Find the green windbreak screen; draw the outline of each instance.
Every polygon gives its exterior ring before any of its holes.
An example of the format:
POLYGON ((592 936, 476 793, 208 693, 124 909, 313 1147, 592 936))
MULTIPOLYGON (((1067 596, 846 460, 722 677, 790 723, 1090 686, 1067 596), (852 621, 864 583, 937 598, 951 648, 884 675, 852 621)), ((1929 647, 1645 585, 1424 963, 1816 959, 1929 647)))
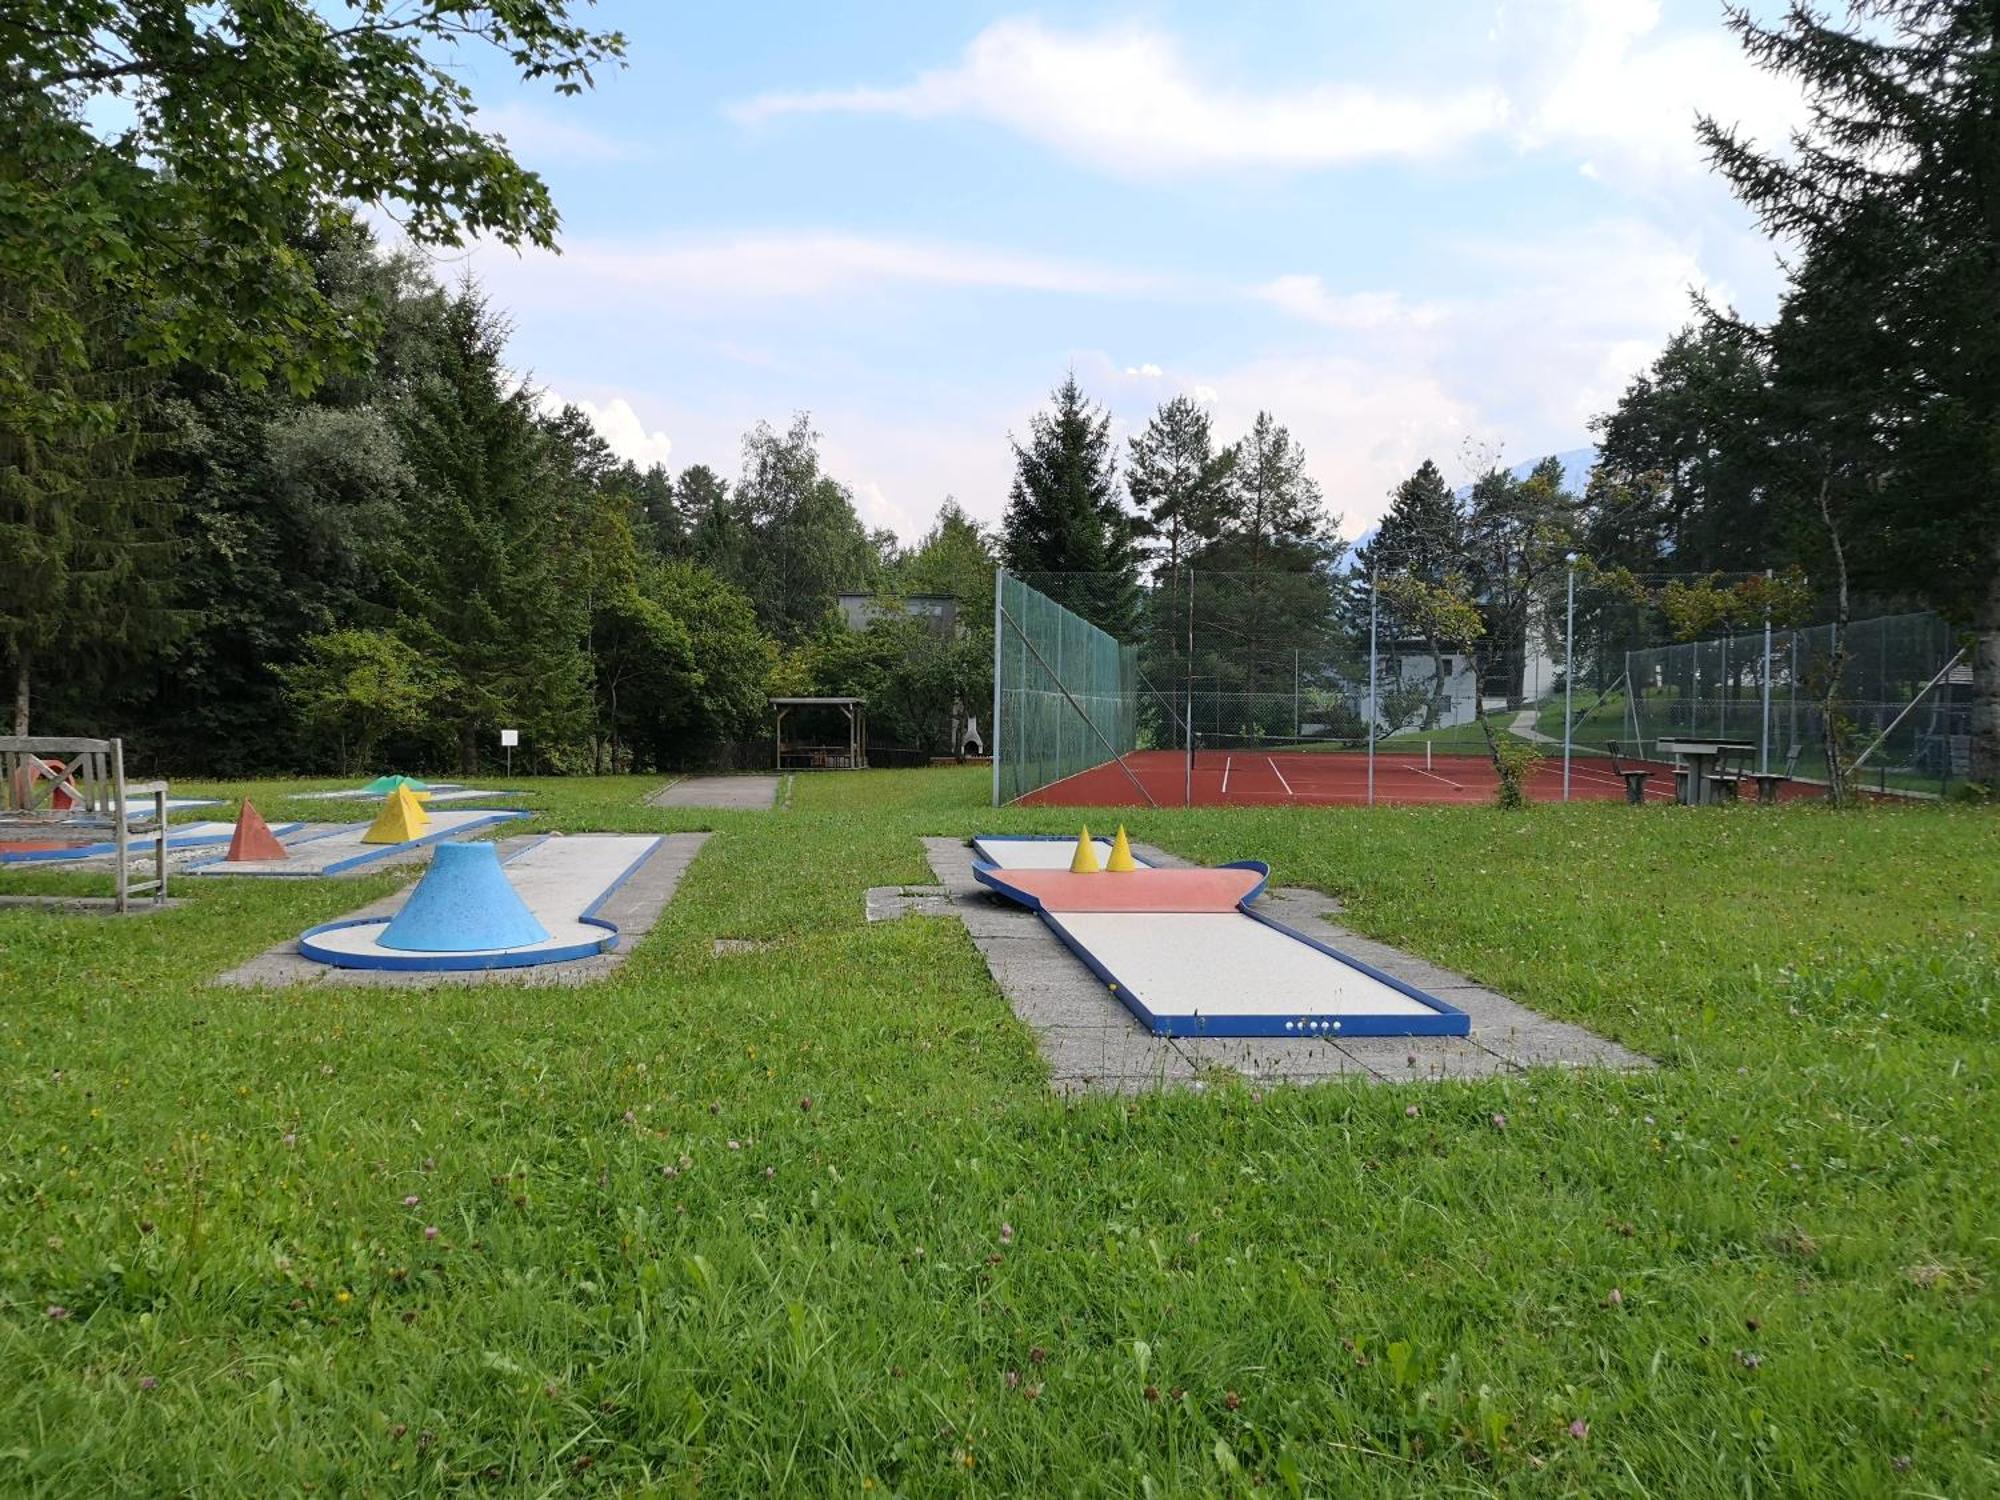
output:
POLYGON ((1000 617, 996 639, 996 799, 1003 804, 1060 779, 1104 763, 1137 747, 1137 652, 1018 579, 1003 573, 999 579, 1000 617))

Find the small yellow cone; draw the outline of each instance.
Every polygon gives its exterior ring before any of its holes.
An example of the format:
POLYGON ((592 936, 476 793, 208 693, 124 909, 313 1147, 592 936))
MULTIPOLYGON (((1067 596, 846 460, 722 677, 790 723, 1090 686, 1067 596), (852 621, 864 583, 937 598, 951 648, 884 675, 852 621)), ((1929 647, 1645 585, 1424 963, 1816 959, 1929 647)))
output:
POLYGON ((360 841, 366 844, 399 844, 421 837, 427 817, 414 798, 399 792, 389 797, 360 841))
POLYGON ((1070 872, 1081 874, 1102 872, 1096 853, 1094 842, 1086 825, 1082 828, 1075 853, 1070 866, 1070 872))
POLYGON ((1134 872, 1139 868, 1133 856, 1129 845, 1125 828, 1122 824, 1118 826, 1113 846, 1106 867, 1108 871, 1116 873, 1134 872))

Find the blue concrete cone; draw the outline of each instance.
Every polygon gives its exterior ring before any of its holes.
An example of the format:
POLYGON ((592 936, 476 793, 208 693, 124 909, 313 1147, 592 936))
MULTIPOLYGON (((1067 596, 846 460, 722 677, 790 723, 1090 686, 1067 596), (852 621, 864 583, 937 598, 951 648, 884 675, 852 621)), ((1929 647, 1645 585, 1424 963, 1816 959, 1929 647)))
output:
POLYGON ((488 843, 440 844, 427 872, 377 941, 384 948, 420 952, 464 952, 521 947, 548 940, 549 935, 507 880, 494 846, 488 843))

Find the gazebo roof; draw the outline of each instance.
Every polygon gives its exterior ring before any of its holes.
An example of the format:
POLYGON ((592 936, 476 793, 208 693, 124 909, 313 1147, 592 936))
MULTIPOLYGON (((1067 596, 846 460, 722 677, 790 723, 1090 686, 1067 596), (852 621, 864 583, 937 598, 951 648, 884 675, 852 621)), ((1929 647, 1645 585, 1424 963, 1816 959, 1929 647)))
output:
POLYGON ((775 707, 786 706, 790 707, 803 706, 865 706, 868 700, 864 697, 837 697, 800 696, 796 697, 773 697, 768 700, 770 706, 775 707))

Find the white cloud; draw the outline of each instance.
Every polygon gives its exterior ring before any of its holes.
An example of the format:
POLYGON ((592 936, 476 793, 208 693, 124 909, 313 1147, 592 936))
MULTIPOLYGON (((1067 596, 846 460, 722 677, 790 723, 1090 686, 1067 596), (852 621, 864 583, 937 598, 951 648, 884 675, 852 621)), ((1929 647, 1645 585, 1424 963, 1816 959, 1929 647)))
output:
POLYGON ((1301 320, 1331 328, 1366 332, 1395 327, 1429 327, 1442 315, 1435 303, 1407 304, 1398 293, 1371 291, 1335 294, 1318 275, 1288 274, 1251 288, 1251 295, 1301 320))
POLYGON ((577 121, 519 101, 481 109, 472 122, 482 130, 502 135, 515 155, 531 166, 539 162, 592 163, 627 162, 645 159, 652 154, 645 144, 601 133, 577 121))
POLYGON ((1519 150, 1568 152, 1582 173, 1615 187, 1701 176, 1705 169, 1693 131, 1697 113, 1739 126, 1767 144, 1780 144, 1804 115, 1797 87, 1753 65, 1734 36, 1706 17, 1698 27, 1664 29, 1658 0, 1509 0, 1487 37, 1492 82, 1462 69, 1455 89, 1416 79, 1408 87, 1335 81, 1304 88, 1232 89, 1200 75, 1175 36, 1134 24, 1095 30, 1057 30, 1031 18, 1001 19, 973 37, 955 64, 920 73, 905 84, 766 93, 731 106, 729 115, 749 125, 793 115, 880 115, 911 119, 968 118, 995 124, 1105 170, 1136 175, 1164 175, 1250 166, 1297 170, 1443 156, 1480 140, 1509 139, 1519 150))
POLYGON ((762 95, 734 107, 730 114, 747 124, 798 114, 877 114, 919 119, 966 117, 995 123, 1111 170, 1144 174, 1249 166, 1312 168, 1379 159, 1406 159, 1439 153, 1498 127, 1506 108, 1499 91, 1490 88, 1386 90, 1352 82, 1259 93, 1229 90, 1197 77, 1172 37, 1129 25, 1090 32, 1059 32, 1029 18, 997 21, 972 39, 956 65, 923 73, 905 85, 762 95))
POLYGON ((1341 356, 1259 358, 1212 374, 1212 383, 1190 385, 1191 394, 1210 405, 1218 438, 1231 440, 1248 431, 1260 409, 1270 411, 1305 449, 1308 472, 1319 482, 1343 532, 1353 538, 1375 524, 1388 505, 1387 492, 1428 456, 1447 462, 1470 434, 1485 434, 1491 427, 1476 407, 1453 389, 1445 374, 1417 362, 1406 364, 1341 356))
POLYGON ((546 413, 554 413, 566 405, 575 406, 589 418, 598 433, 617 456, 644 468, 668 462, 674 446, 667 433, 649 429, 630 402, 621 396, 611 398, 601 405, 587 399, 567 399, 552 390, 542 389, 536 395, 536 405, 546 413))
POLYGON ((679 306, 821 297, 871 288, 916 284, 941 287, 1005 289, 1088 296, 1144 295, 1165 289, 1164 279, 1112 268, 979 246, 811 231, 637 241, 571 239, 561 255, 535 250, 517 252, 487 245, 476 252, 480 277, 497 285, 510 308, 526 302, 679 306))
POLYGON ((1158 363, 1148 362, 1137 366, 1126 366, 1123 372, 1125 376, 1148 379, 1156 379, 1163 375, 1164 371, 1158 363))
POLYGON ((1514 136, 1524 150, 1560 149, 1579 155, 1579 171, 1615 187, 1632 178, 1690 179, 1707 171, 1695 133, 1696 116, 1706 114, 1746 132, 1768 146, 1781 146, 1805 113, 1796 85, 1754 65, 1734 35, 1712 22, 1691 30, 1662 31, 1659 0, 1529 0, 1510 9, 1500 33, 1501 48, 1516 79, 1514 136))

